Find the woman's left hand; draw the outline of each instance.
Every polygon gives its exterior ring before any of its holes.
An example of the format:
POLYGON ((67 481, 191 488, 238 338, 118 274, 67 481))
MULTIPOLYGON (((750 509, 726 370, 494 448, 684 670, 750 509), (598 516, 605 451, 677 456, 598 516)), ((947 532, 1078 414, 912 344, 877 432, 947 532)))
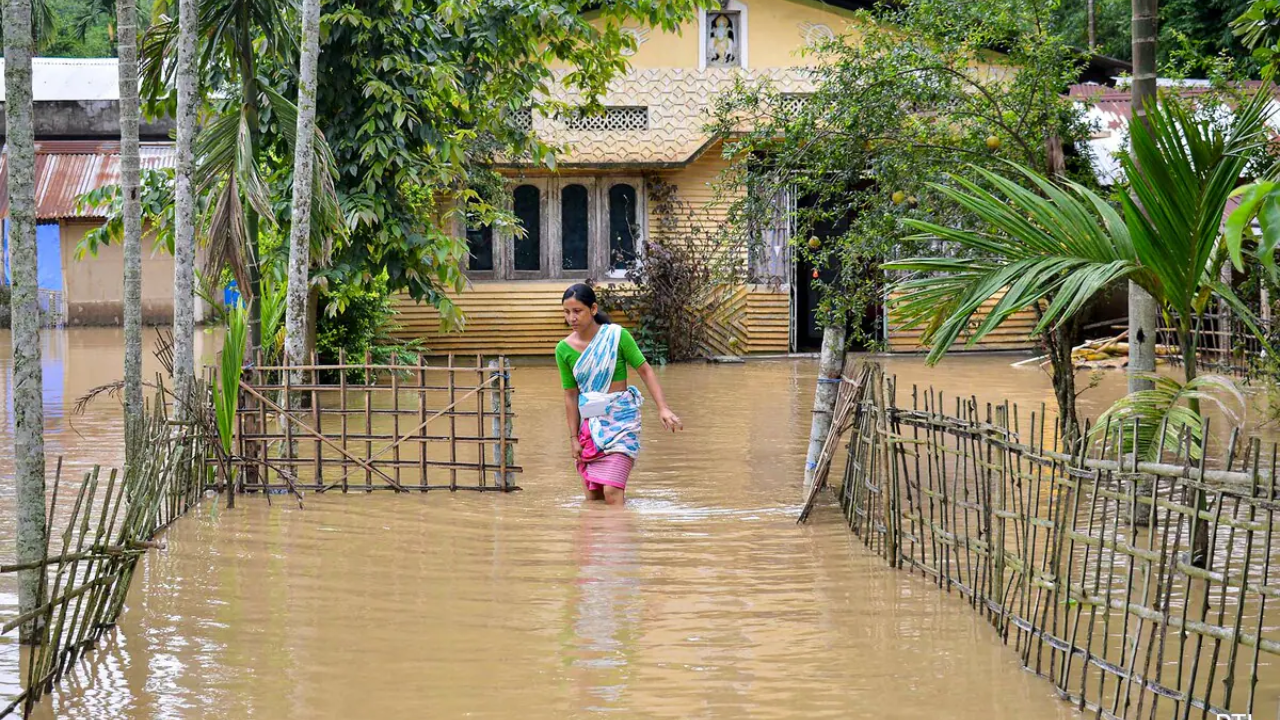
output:
POLYGON ((662 408, 660 412, 660 418, 665 428, 673 432, 683 428, 683 424, 680 418, 668 408, 662 408))

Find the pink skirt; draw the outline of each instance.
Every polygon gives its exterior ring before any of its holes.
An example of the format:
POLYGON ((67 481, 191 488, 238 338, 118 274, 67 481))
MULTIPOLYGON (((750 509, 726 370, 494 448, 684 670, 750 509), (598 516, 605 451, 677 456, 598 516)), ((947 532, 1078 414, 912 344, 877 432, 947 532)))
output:
POLYGON ((634 464, 633 458, 622 454, 605 454, 597 448, 592 438, 587 421, 583 421, 578 435, 582 450, 582 457, 577 463, 577 468, 586 488, 592 491, 601 490, 606 486, 624 489, 634 464))

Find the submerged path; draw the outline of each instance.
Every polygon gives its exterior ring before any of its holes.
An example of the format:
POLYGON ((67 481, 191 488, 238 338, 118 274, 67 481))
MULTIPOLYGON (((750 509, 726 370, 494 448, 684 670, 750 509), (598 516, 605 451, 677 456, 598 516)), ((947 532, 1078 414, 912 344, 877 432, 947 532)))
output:
MULTIPOLYGON (((205 504, 166 535, 167 551, 146 555, 118 632, 57 690, 37 716, 67 718, 583 717, 605 712, 619 717, 1074 718, 1045 683, 1024 672, 987 623, 957 596, 944 596, 921 578, 888 569, 851 537, 832 510, 822 508, 806 528, 794 525, 815 366, 782 361, 730 366, 675 366, 661 370, 662 382, 690 430, 673 438, 650 425, 626 509, 584 506, 563 438, 562 397, 552 367, 525 367, 515 372, 522 494, 308 497, 306 508, 249 497, 232 513, 205 504)), ((1024 373, 1023 402, 1048 393, 1042 375, 1024 373)), ((1007 372, 1008 359, 998 357, 975 366, 990 373, 1007 372)))

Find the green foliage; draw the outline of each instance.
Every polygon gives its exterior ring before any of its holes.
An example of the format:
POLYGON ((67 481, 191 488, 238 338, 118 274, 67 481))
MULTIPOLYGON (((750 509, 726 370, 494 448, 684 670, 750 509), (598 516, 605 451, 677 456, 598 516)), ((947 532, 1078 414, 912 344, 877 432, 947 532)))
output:
POLYGON ((1183 349, 1194 357, 1194 326, 1215 294, 1233 303, 1247 320, 1252 315, 1216 277, 1231 242, 1219 243, 1221 219, 1229 196, 1262 138, 1263 118, 1270 93, 1258 92, 1239 110, 1227 130, 1191 112, 1174 98, 1163 98, 1148 110, 1148 124, 1132 122, 1133 153, 1122 160, 1130 184, 1121 197, 1123 217, 1095 192, 1074 183, 1063 188, 1027 169, 1021 167, 1019 181, 1031 189, 987 171, 979 171, 986 187, 957 177, 961 191, 940 186, 936 189, 983 220, 979 230, 960 229, 926 221, 906 221, 921 232, 918 240, 939 240, 975 251, 981 257, 967 261, 949 257, 925 257, 889 264, 890 269, 928 274, 898 284, 905 294, 896 305, 913 326, 925 325, 929 342, 936 343, 929 360, 936 361, 968 326, 981 301, 1009 288, 985 321, 972 330, 971 343, 995 329, 1015 311, 1051 297, 1040 324, 1040 330, 1077 313, 1090 298, 1120 279, 1130 279, 1151 293, 1178 330, 1183 349))
MULTIPOLYGON (((1223 57, 1246 62, 1252 70, 1257 71, 1248 61, 1250 56, 1245 44, 1233 36, 1231 21, 1241 15, 1250 4, 1250 0, 1161 0, 1159 7, 1158 66, 1170 65, 1179 51, 1192 49, 1203 59, 1223 57)), ((1100 54, 1129 61, 1132 57, 1131 20, 1131 0, 1095 0, 1096 51, 1100 54)), ((1088 47, 1087 1, 1083 0, 1069 0, 1059 4, 1051 16, 1051 27, 1066 43, 1082 48, 1088 47)))
POLYGON ((1218 375, 1204 375, 1183 383, 1173 378, 1155 374, 1143 374, 1155 385, 1152 389, 1133 392, 1120 400, 1100 416, 1091 433, 1095 437, 1106 435, 1122 438, 1122 453, 1135 453, 1144 460, 1156 462, 1161 449, 1176 452, 1186 436, 1190 438, 1190 446, 1186 449, 1191 459, 1198 460, 1204 451, 1204 421, 1200 412, 1200 403, 1207 402, 1217 406, 1232 427, 1242 423, 1246 407, 1245 398, 1230 378, 1218 375), (1133 431, 1136 422, 1136 437, 1133 431))
POLYGON ((927 362, 936 363, 962 335, 967 333, 972 346, 1018 311, 1052 297, 1035 332, 1041 332, 1079 311, 1092 297, 1120 279, 1136 275, 1141 268, 1129 232, 1119 214, 1097 194, 1081 185, 1069 184, 1065 190, 1031 170, 1019 167, 1018 182, 978 168, 983 185, 963 178, 953 178, 959 189, 936 184, 935 190, 973 214, 983 225, 982 229, 961 229, 921 220, 907 219, 907 224, 921 233, 912 239, 924 242, 938 241, 970 251, 975 257, 934 256, 906 259, 886 264, 885 269, 919 274, 896 284, 892 290, 902 293, 893 304, 906 328, 924 327, 922 342, 931 347, 927 362), (980 325, 971 322, 983 303, 1004 291, 1003 295, 980 325))
POLYGON ((665 365, 669 360, 669 349, 660 330, 656 327, 654 322, 646 315, 642 315, 633 336, 638 347, 647 361, 659 365, 665 365))
MULTIPOLYGON (((115 55, 115 0, 32 0, 33 21, 38 53, 42 56, 88 58, 105 57, 115 55)), ((145 28, 152 6, 151 0, 140 0, 137 5, 141 29, 145 28)))
POLYGON ((238 396, 242 371, 247 329, 247 311, 243 305, 238 305, 228 313, 228 324, 226 337, 222 351, 218 381, 213 388, 217 428, 224 453, 228 454, 232 453, 235 419, 238 406, 238 396))
POLYGON ((671 31, 693 16, 695 0, 621 0, 604 4, 585 0, 523 0, 499 3, 476 0, 437 0, 433 1, 371 0, 326 2, 316 114, 342 171, 336 183, 350 235, 338 248, 327 274, 329 286, 352 292, 385 277, 388 291, 406 291, 415 299, 436 304, 447 326, 461 319, 445 294, 463 287, 467 247, 454 228, 459 216, 499 225, 515 222, 481 188, 497 184, 493 161, 527 159, 554 168, 557 150, 522 128, 518 117, 527 110, 550 116, 570 108, 543 92, 560 81, 581 92, 587 106, 596 106, 609 81, 626 69, 624 53, 635 42, 621 31, 624 23, 637 23, 671 31), (574 68, 560 79, 552 72, 555 65, 574 68))
MULTIPOLYGON (((318 355, 322 363, 337 364, 343 351, 349 362, 361 362, 367 351, 374 363, 388 363, 394 356, 401 364, 417 364, 416 343, 403 343, 392 336, 394 312, 392 298, 384 283, 374 282, 369 289, 343 294, 341 306, 333 296, 326 295, 321 297, 318 315, 316 345, 318 355)), ((353 370, 348 373, 348 382, 365 382, 362 373, 353 370)))
POLYGON ((264 362, 271 364, 282 361, 284 349, 287 278, 284 263, 277 262, 266 266, 263 271, 260 285, 261 297, 261 318, 262 348, 264 355, 264 362))
MULTIPOLYGON (((141 172, 141 204, 144 229, 153 234, 153 252, 164 251, 172 255, 174 242, 173 193, 174 170, 170 169, 154 170, 145 168, 141 172)), ((75 255, 77 260, 83 259, 86 254, 96 256, 101 246, 121 243, 123 239, 123 198, 119 184, 101 186, 79 196, 76 202, 77 212, 105 211, 106 219, 103 224, 88 231, 77 245, 75 255)))
MULTIPOLYGON (((977 220, 942 190, 955 176, 975 178, 979 169, 1008 173, 1008 159, 1048 173, 1047 145, 1058 140, 1069 149, 1089 132, 1077 108, 1059 94, 1078 74, 1077 54, 1043 29, 1041 19, 1053 4, 1047 0, 973 4, 916 0, 882 16, 859 15, 860 41, 838 39, 815 49, 817 90, 797 111, 788 97, 771 86, 742 83, 718 104, 714 130, 741 138, 725 146, 734 163, 723 183, 751 190, 732 202, 722 245, 739 250, 725 255, 744 259, 762 240, 758 229, 778 223, 773 199, 791 191, 799 201, 792 247, 816 268, 832 270, 835 279, 823 285, 820 322, 826 324, 849 316, 855 340, 868 344, 877 338, 863 335, 863 318, 883 299, 880 265, 883 260, 922 250, 902 222, 911 217, 944 226, 971 227, 977 220), (796 241, 818 235, 816 247, 796 241), (1003 57, 985 48, 1002 47, 1003 57)), ((1067 175, 1092 183, 1088 160, 1067 154, 1067 175)), ((735 275, 750 277, 750 268, 739 266, 735 275)))
MULTIPOLYGON (((1176 331, 1188 383, 1195 377, 1198 331, 1213 298, 1225 300, 1271 353, 1249 309, 1217 277, 1229 254, 1240 257, 1240 242, 1224 239, 1220 229, 1226 202, 1263 139, 1265 111, 1271 96, 1266 87, 1242 105, 1227 124, 1196 115, 1175 98, 1163 98, 1148 108, 1146 123, 1131 120, 1132 156, 1122 159, 1129 185, 1121 195, 1122 214, 1091 190, 1072 183, 1062 187, 1023 167, 1016 182, 982 170, 983 185, 957 179, 962 189, 937 188, 983 220, 980 229, 960 229, 923 221, 908 221, 925 239, 975 250, 980 257, 966 262, 950 257, 925 257, 888 264, 890 269, 924 273, 895 286, 903 294, 894 304, 911 326, 925 326, 926 342, 934 343, 929 360, 936 361, 964 331, 972 343, 994 330, 1017 309, 1047 300, 1039 330, 1071 320, 1092 297, 1120 280, 1128 279, 1149 292, 1176 331), (984 322, 970 326, 980 304, 1004 292, 984 322)), ((1123 401, 1114 411, 1163 408, 1167 415, 1180 399, 1188 402, 1187 412, 1199 415, 1198 385, 1173 394, 1168 385, 1159 385, 1157 393, 1123 401)), ((1188 425, 1176 415, 1175 431, 1188 425)))
POLYGON ((1255 0, 1249 3, 1249 8, 1231 23, 1231 29, 1244 46, 1251 49, 1253 59, 1264 67, 1273 67, 1280 58, 1280 0, 1255 0))

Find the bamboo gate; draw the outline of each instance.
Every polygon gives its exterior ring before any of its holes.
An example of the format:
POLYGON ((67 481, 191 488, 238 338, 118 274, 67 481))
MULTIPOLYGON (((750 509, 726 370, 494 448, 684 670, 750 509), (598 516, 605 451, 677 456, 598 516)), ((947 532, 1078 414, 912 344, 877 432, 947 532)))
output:
POLYGON ((515 437, 509 362, 504 358, 459 360, 450 355, 444 365, 430 365, 419 355, 414 363, 373 363, 367 353, 362 362, 349 362, 343 354, 337 364, 296 366, 255 363, 243 369, 233 453, 223 453, 217 441, 209 385, 199 382, 193 397, 205 398, 203 409, 192 422, 171 420, 163 383, 144 420, 127 434, 140 432, 148 451, 141 462, 120 472, 93 467, 73 490, 74 500, 60 535, 54 529, 55 518, 61 518, 59 496, 65 492, 59 460, 47 513, 46 536, 61 548, 46 547, 43 561, 0 566, 0 576, 41 569, 46 603, 3 624, 0 635, 28 624, 41 642, 23 653, 19 669, 23 691, 0 702, 0 719, 18 711, 26 715, 120 617, 138 559, 149 549, 162 546, 155 537, 200 501, 205 491, 227 491, 229 505, 239 492, 293 492, 301 500, 303 490, 427 492, 431 490, 516 491, 515 437))
POLYGON ((431 364, 420 354, 406 364, 394 353, 388 363, 374 363, 367 352, 361 362, 350 362, 344 352, 336 364, 312 363, 300 366, 256 363, 245 368, 238 416, 237 451, 230 461, 237 469, 237 490, 242 492, 357 491, 427 492, 432 490, 515 491, 514 475, 522 470, 515 462, 514 413, 511 406, 510 362, 504 357, 487 362, 479 354, 463 360, 449 354, 444 365, 431 364))
POLYGON ((1002 641, 1016 649, 1025 668, 1052 682, 1060 696, 1091 715, 1106 718, 1212 718, 1230 713, 1275 713, 1280 694, 1280 630, 1265 611, 1280 600, 1280 544, 1277 540, 1277 446, 1234 434, 1216 450, 1220 460, 1211 464, 1190 431, 1159 441, 1149 462, 1122 451, 1142 428, 1126 425, 1094 431, 1071 452, 1063 452, 1055 432, 1047 429, 1044 409, 1023 416, 1013 404, 980 406, 974 398, 947 398, 935 391, 912 387, 906 407, 899 407, 896 384, 873 366, 859 370, 849 363, 840 398, 847 411, 833 429, 828 464, 840 434, 848 433, 842 476, 834 490, 843 518, 851 530, 893 567, 920 573, 944 592, 957 592, 992 623, 1002 641))

